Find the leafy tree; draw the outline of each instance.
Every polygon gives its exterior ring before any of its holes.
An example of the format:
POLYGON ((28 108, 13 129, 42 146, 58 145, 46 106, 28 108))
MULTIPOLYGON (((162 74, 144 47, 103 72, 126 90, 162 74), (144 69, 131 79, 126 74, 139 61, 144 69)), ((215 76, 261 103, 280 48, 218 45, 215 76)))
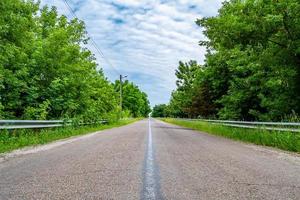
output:
MULTIPOLYGON (((228 89, 218 101, 222 106, 219 112, 220 118, 241 119, 248 119, 277 120, 285 115, 296 111, 299 113, 300 92, 299 83, 300 78, 299 69, 299 38, 300 24, 299 18, 300 4, 297 0, 277 1, 262 1, 248 0, 246 1, 236 0, 224 3, 217 17, 205 18, 197 21, 197 23, 206 29, 205 34, 210 40, 199 42, 203 45, 206 45, 209 50, 213 52, 210 57, 215 58, 219 55, 229 55, 227 60, 225 69, 229 70, 229 82, 228 89)), ((209 69, 215 67, 208 64, 209 69)), ((224 63, 218 63, 219 67, 224 63)))
POLYGON ((31 79, 28 69, 28 65, 30 62, 30 57, 32 50, 32 45, 34 42, 36 26, 34 14, 38 11, 38 5, 30 1, 2 0, 0 3, 0 66, 0 98, 2 106, 2 110, 4 117, 12 118, 22 116, 24 107, 24 96, 29 83, 25 80, 31 79))
POLYGON ((205 64, 198 70, 190 72, 182 63, 176 72, 177 78, 177 90, 172 93, 172 97, 168 107, 170 115, 182 117, 216 117, 224 119, 255 120, 280 120, 286 116, 300 113, 300 4, 299 0, 271 1, 243 0, 231 0, 224 2, 217 16, 199 19, 196 23, 204 29, 204 33, 208 40, 200 41, 200 45, 205 46, 207 50, 205 64))
MULTIPOLYGON (((142 92, 136 85, 126 80, 122 85, 122 109, 125 110, 129 111, 133 117, 145 117, 149 114, 151 110, 148 99, 146 93, 142 92)), ((120 82, 118 79, 115 83, 115 89, 118 93, 120 90, 120 82)))
POLYGON ((196 79, 197 73, 201 70, 201 66, 198 65, 196 61, 191 61, 187 63, 180 62, 175 74, 177 78, 176 85, 177 83, 177 90, 172 93, 171 99, 169 107, 169 111, 170 115, 174 116, 183 117, 191 117, 192 111, 192 99, 193 95, 194 83, 196 79))
POLYGON ((165 104, 161 104, 159 105, 155 105, 152 112, 152 117, 166 117, 169 115, 165 112, 167 112, 167 105, 165 104))
POLYGON ((176 84, 178 88, 176 89, 183 91, 189 90, 193 85, 194 81, 196 77, 197 71, 198 71, 200 66, 198 65, 196 61, 195 61, 192 60, 187 63, 185 63, 181 61, 180 60, 178 68, 175 72, 175 74, 177 78, 176 84))
MULTIPOLYGON (((88 42, 84 23, 77 19, 69 20, 64 16, 59 16, 55 7, 50 8, 46 7, 39 9, 39 3, 29 0, 2 0, 0 5, 0 117, 10 119, 46 119, 75 118, 87 121, 93 121, 105 118, 108 119, 116 118, 119 111, 118 95, 115 90, 114 85, 108 81, 101 70, 97 70, 98 66, 93 55, 88 49, 84 47, 88 42)), ((141 93, 138 89, 133 86, 125 89, 129 97, 139 95, 137 101, 128 102, 127 107, 139 106, 134 116, 143 115, 149 111, 148 99, 145 93, 141 93), (136 105, 130 105, 130 103, 136 103, 136 105)))

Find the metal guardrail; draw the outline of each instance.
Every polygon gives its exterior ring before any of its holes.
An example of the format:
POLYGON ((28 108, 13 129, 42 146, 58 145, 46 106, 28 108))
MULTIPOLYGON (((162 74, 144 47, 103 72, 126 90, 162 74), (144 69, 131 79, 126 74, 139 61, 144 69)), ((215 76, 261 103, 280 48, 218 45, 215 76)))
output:
POLYGON ((295 132, 300 132, 300 123, 296 122, 262 122, 242 121, 222 120, 216 120, 196 119, 184 119, 182 120, 195 121, 200 121, 209 122, 215 124, 220 124, 224 126, 227 126, 240 128, 257 129, 261 129, 275 131, 295 132))
POLYGON ((300 123, 294 122, 260 122, 244 121, 238 121, 222 120, 202 120, 205 121, 209 122, 224 123, 240 124, 255 125, 263 125, 270 126, 268 125, 281 126, 300 126, 300 123))
MULTIPOLYGON (((72 125, 72 121, 56 120, 0 120, 0 130, 7 129, 5 130, 20 129, 29 129, 48 128, 59 127, 68 126, 72 125)), ((89 125, 98 123, 103 124, 108 122, 108 120, 101 120, 101 121, 89 123, 79 123, 79 125, 89 125)))

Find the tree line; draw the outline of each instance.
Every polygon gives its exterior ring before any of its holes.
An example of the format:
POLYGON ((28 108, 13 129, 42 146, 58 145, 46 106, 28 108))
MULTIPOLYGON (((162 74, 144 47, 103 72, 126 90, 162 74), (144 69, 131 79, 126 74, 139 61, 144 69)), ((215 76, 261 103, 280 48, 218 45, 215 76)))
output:
POLYGON ((205 61, 203 65, 199 65, 196 61, 180 62, 176 71, 177 81, 177 88, 172 94, 169 104, 154 106, 153 116, 188 117, 194 118, 198 117, 243 120, 280 120, 298 115, 300 111, 300 2, 296 0, 275 1, 255 0, 231 0, 224 2, 217 16, 198 19, 195 23, 203 28, 207 40, 198 42, 200 46, 205 46, 207 50, 205 61))
MULTIPOLYGON (((103 119, 116 119, 120 116, 119 95, 118 91, 120 86, 117 81, 113 83, 108 81, 103 72, 98 66, 94 56, 86 46, 89 40, 84 23, 77 19, 68 20, 66 16, 58 14, 56 8, 40 7, 39 3, 31 0, 1 0, 0 5, 0 119, 67 119, 74 118, 87 121, 103 119)), ((149 102, 146 95, 135 85, 127 81, 124 86, 124 105, 123 109, 127 116, 146 116, 150 109, 149 102)))

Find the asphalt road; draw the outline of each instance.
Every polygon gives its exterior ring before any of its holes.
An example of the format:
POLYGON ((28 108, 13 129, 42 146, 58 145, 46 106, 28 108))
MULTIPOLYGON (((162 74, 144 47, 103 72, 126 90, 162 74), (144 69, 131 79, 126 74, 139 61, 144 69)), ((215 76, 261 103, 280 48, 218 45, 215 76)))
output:
POLYGON ((56 145, 52 148, 41 148, 10 155, 7 159, 0 161, 0 200, 13 199, 100 199, 210 199, 300 199, 300 156, 268 148, 245 144, 171 125, 155 120, 144 120, 122 127, 104 131, 63 144, 56 145))

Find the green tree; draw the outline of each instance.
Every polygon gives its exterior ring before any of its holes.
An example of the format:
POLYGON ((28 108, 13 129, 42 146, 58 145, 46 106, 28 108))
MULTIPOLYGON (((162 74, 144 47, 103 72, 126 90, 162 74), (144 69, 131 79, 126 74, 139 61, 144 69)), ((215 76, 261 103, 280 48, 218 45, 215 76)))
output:
POLYGON ((0 2, 0 70, 0 97, 3 117, 11 118, 20 117, 24 114, 24 103, 27 87, 28 89, 28 81, 31 77, 28 68, 31 61, 32 45, 35 39, 36 23, 35 15, 38 10, 38 5, 32 1, 4 0, 0 2))
POLYGON ((168 116, 167 111, 167 105, 165 104, 159 104, 161 105, 156 105, 153 107, 152 116, 153 117, 166 117, 168 116))
POLYGON ((199 19, 196 23, 204 29, 204 34, 208 40, 200 41, 200 45, 207 48, 205 63, 199 70, 190 70, 188 65, 181 63, 176 73, 177 79, 177 88, 173 93, 167 109, 169 114, 176 117, 216 117, 224 119, 255 120, 280 120, 286 116, 300 113, 300 4, 299 0, 271 1, 243 0, 232 0, 224 2, 217 16, 199 19))
POLYGON ((176 117, 193 117, 192 99, 193 97, 194 83, 196 79, 197 73, 201 70, 201 66, 196 63, 198 62, 194 61, 191 61, 187 63, 184 63, 180 61, 179 64, 178 68, 175 73, 175 74, 177 78, 176 84, 177 86, 177 90, 172 93, 169 107, 168 109, 171 116, 176 117))
MULTIPOLYGON (((114 85, 107 80, 101 70, 97 70, 98 67, 92 54, 84 45, 88 42, 84 23, 76 19, 70 21, 64 16, 59 16, 55 7, 50 8, 46 7, 40 9, 38 4, 33 1, 13 0, 4 0, 0 2, 0 100, 0 117, 10 119, 45 119, 76 118, 88 121, 93 121, 105 118, 116 118, 118 111, 118 96, 114 89, 114 85)), ((146 101, 147 97, 142 100, 146 101)))
POLYGON ((207 66, 208 70, 212 71, 214 75, 211 75, 212 83, 218 82, 221 75, 216 69, 222 66, 223 70, 227 71, 227 75, 224 79, 226 83, 223 89, 218 89, 211 93, 215 94, 219 93, 223 95, 216 95, 217 99, 216 104, 221 106, 218 113, 221 118, 230 119, 244 119, 279 120, 286 115, 295 111, 299 113, 300 109, 300 100, 299 45, 300 17, 299 19, 300 4, 298 0, 277 1, 234 0, 224 3, 217 16, 198 20, 197 24, 205 28, 204 33, 210 41, 201 41, 200 44, 206 46, 209 51, 207 66), (218 57, 223 56, 226 60, 218 63, 218 57), (217 60, 213 65, 208 62, 213 59, 217 60))
MULTIPOLYGON (((133 118, 134 117, 146 117, 151 111, 148 98, 147 99, 147 94, 143 92, 134 84, 133 83, 126 80, 122 85, 122 109, 126 111, 129 111, 133 118)), ((120 81, 117 80, 115 83, 115 89, 118 93, 120 90, 120 81)))

